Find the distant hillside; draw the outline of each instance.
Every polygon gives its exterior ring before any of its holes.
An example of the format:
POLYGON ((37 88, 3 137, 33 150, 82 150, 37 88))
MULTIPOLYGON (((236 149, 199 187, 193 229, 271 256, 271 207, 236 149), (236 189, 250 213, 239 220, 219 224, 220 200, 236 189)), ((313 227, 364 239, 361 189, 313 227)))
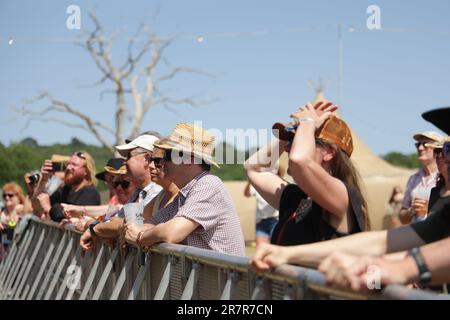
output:
MULTIPOLYGON (((31 138, 27 138, 17 143, 14 143, 7 147, 0 144, 0 186, 11 181, 15 181, 24 186, 23 177, 26 172, 38 170, 44 160, 50 158, 53 153, 68 155, 72 154, 76 151, 84 150, 91 154, 95 159, 97 171, 101 171, 108 160, 112 155, 106 148, 86 144, 78 139, 74 137, 70 144, 56 144, 49 146, 39 145, 35 139, 31 138)), ((221 169, 213 169, 213 173, 217 175, 224 180, 245 180, 245 176, 243 170, 242 165, 231 164, 229 165, 220 165, 221 169)), ((236 150, 227 144, 224 148, 224 155, 235 153, 236 155, 243 156, 242 152, 236 150)), ((102 190, 106 188, 101 182, 98 187, 102 190)))
MULTIPOLYGON (((109 158, 111 157, 111 153, 105 148, 92 145, 88 145, 76 138, 72 139, 70 144, 56 144, 49 146, 41 146, 34 138, 27 138, 17 143, 14 143, 7 147, 3 146, 0 142, 0 185, 12 181, 18 182, 24 187, 23 176, 27 171, 38 170, 44 160, 49 158, 54 153, 66 155, 70 155, 76 151, 85 150, 93 156, 96 162, 97 171, 101 171, 109 158)), ((224 164, 220 164, 221 169, 217 169, 213 167, 212 172, 225 181, 236 180, 246 180, 242 164, 224 164)), ((410 168, 415 168, 419 166, 416 154, 405 155, 397 152, 392 152, 382 156, 385 160, 395 165, 410 168)), ((253 153, 255 150, 245 152, 237 150, 232 146, 223 143, 222 163, 227 159, 241 160, 248 158, 249 153, 253 153)), ((100 182, 99 187, 103 191, 106 187, 100 182)))

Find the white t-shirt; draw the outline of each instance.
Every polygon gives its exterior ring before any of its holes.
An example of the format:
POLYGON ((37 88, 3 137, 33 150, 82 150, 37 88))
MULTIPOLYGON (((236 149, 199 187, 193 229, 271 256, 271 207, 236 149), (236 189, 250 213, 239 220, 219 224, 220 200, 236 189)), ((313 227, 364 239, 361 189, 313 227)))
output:
POLYGON ((276 217, 279 215, 278 210, 275 209, 267 203, 264 199, 253 187, 254 186, 250 186, 250 193, 251 195, 256 197, 256 221, 257 223, 263 219, 265 219, 269 218, 276 217))

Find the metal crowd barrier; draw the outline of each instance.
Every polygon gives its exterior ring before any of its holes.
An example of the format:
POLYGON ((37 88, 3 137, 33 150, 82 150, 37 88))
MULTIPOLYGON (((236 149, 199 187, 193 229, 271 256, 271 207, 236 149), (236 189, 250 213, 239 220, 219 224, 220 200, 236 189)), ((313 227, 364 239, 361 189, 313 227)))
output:
POLYGON ((17 230, 17 235, 6 257, 0 264, 0 299, 26 300, 73 299, 85 300, 112 299, 137 299, 208 300, 217 299, 230 300, 327 299, 449 299, 450 296, 438 295, 423 291, 410 289, 400 286, 388 286, 376 294, 364 295, 326 286, 323 274, 316 270, 288 265, 281 266, 272 272, 258 274, 249 267, 249 258, 232 256, 188 246, 167 244, 161 244, 144 253, 130 247, 123 255, 117 247, 111 247, 101 244, 83 256, 79 243, 80 233, 67 227, 61 228, 53 222, 42 221, 31 215, 23 219, 17 230))

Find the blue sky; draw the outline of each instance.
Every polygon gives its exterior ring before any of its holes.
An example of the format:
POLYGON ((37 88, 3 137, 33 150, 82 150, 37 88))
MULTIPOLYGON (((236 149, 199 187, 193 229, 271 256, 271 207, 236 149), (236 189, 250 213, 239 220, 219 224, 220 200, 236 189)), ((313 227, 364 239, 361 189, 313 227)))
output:
MULTIPOLYGON (((159 107, 150 110, 145 119, 142 130, 157 130, 166 135, 177 122, 201 120, 205 128, 250 128, 269 129, 274 121, 286 120, 298 105, 312 99, 315 93, 307 84, 308 80, 316 81, 320 78, 326 82, 325 96, 335 102, 338 98, 337 25, 354 26, 355 32, 345 31, 343 35, 344 61, 342 115, 358 135, 379 155, 390 151, 413 152, 412 134, 435 127, 421 119, 421 113, 430 109, 450 105, 450 1, 415 1, 260 1, 229 0, 151 1, 47 1, 0 0, 0 141, 5 144, 31 136, 42 144, 65 143, 75 136, 84 141, 98 144, 90 134, 81 130, 66 128, 59 124, 33 122, 26 130, 22 130, 26 121, 10 109, 46 90, 96 119, 113 124, 114 97, 108 94, 101 100, 98 92, 111 87, 84 88, 99 78, 100 74, 85 51, 71 44, 71 40, 92 29, 88 16, 89 8, 96 7, 97 15, 107 32, 122 31, 113 48, 114 60, 119 61, 126 56, 126 38, 136 32, 139 23, 148 23, 161 36, 178 36, 166 54, 172 66, 185 66, 200 69, 215 75, 214 79, 193 75, 185 75, 175 79, 166 87, 175 97, 188 96, 217 99, 213 104, 196 108, 180 104, 176 114, 159 107), (81 7, 81 30, 67 30, 66 25, 66 9, 71 3, 81 7), (368 31, 366 8, 373 3, 381 8, 381 30, 368 31), (204 36, 204 41, 200 43, 195 40, 197 36, 204 36), (14 37, 13 45, 8 44, 8 37, 14 37)), ((70 116, 64 116, 66 121, 74 121, 70 116)))

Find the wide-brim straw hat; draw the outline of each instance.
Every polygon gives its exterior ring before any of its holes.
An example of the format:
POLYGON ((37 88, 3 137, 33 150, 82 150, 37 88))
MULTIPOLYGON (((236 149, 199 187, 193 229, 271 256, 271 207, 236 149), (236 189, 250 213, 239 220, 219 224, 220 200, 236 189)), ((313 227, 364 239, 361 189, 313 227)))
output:
MULTIPOLYGON (((345 153, 350 157, 353 151, 353 141, 351 131, 346 122, 335 115, 331 115, 320 128, 315 131, 315 137, 335 144, 345 153)), ((296 129, 299 123, 285 123, 277 122, 272 126, 272 131, 275 136, 281 140, 290 141, 294 138, 296 129)))
POLYGON ((202 128, 189 123, 178 123, 170 135, 161 145, 157 141, 154 146, 164 150, 170 150, 181 151, 192 155, 196 158, 201 159, 206 163, 214 166, 220 168, 218 164, 214 160, 215 138, 209 132, 202 128))

